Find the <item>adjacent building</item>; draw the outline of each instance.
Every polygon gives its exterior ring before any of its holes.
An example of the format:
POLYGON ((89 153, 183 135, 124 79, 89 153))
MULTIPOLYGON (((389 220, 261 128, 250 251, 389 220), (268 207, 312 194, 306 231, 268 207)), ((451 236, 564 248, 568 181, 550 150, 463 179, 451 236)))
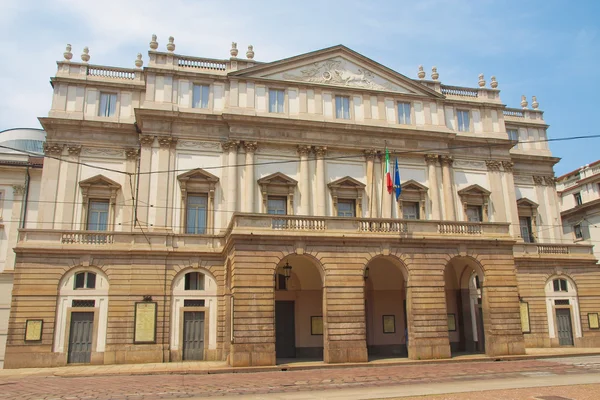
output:
POLYGON ((595 258, 600 259, 600 205, 600 160, 599 160, 557 178, 557 187, 559 192, 561 208, 561 214, 563 225, 563 232, 566 241, 574 243, 584 243, 594 246, 595 258))
POLYGON ((480 75, 474 88, 444 85, 435 66, 428 77, 421 66, 414 80, 341 45, 266 63, 255 61, 252 45, 242 58, 234 42, 227 60, 177 54, 173 37, 162 52, 153 36, 145 68, 140 53, 131 69, 90 64, 87 48, 76 63, 69 45, 52 81, 52 109, 40 121, 47 135, 36 225, 20 229, 5 366, 10 368, 88 363, 96 364, 162 362, 185 360, 227 360, 231 366, 275 365, 278 359, 307 358, 333 363, 366 361, 369 356, 407 356, 412 359, 446 358, 463 352, 483 352, 492 356, 524 353, 527 347, 599 346, 600 276, 590 244, 562 244, 561 216, 553 169, 557 160, 546 145, 547 126, 534 96, 530 107, 524 96, 520 108, 507 108, 501 100, 498 80, 480 75), (397 158, 402 191, 398 200, 387 190, 386 171, 394 172, 397 158))
POLYGON ((37 221, 37 211, 43 161, 43 145, 45 138, 45 132, 39 129, 8 129, 0 132, 0 368, 3 368, 8 326, 15 261, 15 254, 12 249, 16 246, 18 235, 18 229, 25 228, 37 221))

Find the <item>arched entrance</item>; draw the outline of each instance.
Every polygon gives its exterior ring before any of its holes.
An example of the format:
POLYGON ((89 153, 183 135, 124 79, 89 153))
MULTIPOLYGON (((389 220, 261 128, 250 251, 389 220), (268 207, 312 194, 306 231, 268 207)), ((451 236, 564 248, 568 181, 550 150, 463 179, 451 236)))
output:
POLYGON ((484 276, 481 266, 474 259, 467 257, 455 257, 447 264, 444 272, 448 323, 448 332, 452 356, 462 353, 485 353, 485 335, 483 319, 483 290, 484 276))
POLYGON ((553 346, 574 346, 577 339, 582 337, 580 315, 578 302, 577 289, 574 281, 568 276, 563 274, 552 276, 546 283, 545 288, 547 317, 548 319, 548 330, 550 341, 553 346))
POLYGON ((369 358, 408 357, 407 345, 408 333, 406 298, 406 269, 400 261, 391 257, 376 257, 368 263, 365 269, 365 310, 367 347, 369 358))
POLYGON ((323 283, 322 268, 312 259, 307 256, 291 255, 283 259, 277 267, 274 278, 275 288, 275 309, 276 357, 280 363, 285 363, 288 359, 323 360, 323 283))

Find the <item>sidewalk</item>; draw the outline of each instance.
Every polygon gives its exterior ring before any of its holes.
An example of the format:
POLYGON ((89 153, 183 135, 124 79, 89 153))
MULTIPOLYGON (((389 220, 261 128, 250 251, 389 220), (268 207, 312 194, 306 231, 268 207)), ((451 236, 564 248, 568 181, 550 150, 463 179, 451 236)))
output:
POLYGON ((534 348, 526 350, 527 355, 491 357, 481 354, 460 355, 449 359, 427 360, 410 360, 406 358, 398 358, 378 359, 364 363, 326 364, 321 361, 305 361, 301 360, 283 363, 275 366, 234 368, 229 366, 223 361, 180 362, 167 363, 133 364, 93 365, 84 365, 44 368, 4 369, 0 370, 0 378, 14 378, 34 376, 81 377, 92 376, 133 375, 195 374, 213 374, 303 370, 360 367, 370 367, 404 365, 417 365, 502 360, 504 361, 549 358, 582 355, 600 355, 600 348, 534 348))

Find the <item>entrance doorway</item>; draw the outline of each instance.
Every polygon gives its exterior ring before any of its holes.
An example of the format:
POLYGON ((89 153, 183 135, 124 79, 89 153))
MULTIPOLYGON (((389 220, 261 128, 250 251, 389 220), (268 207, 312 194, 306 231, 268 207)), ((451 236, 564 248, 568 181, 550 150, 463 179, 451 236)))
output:
POLYGON ((185 311, 184 314, 183 353, 183 360, 203 360, 204 356, 204 327, 205 313, 202 311, 185 311))
POLYGON ((573 335, 570 309, 566 308, 557 308, 556 311, 557 329, 559 341, 559 345, 572 346, 573 344, 573 335))
POLYGON ((276 301, 275 306, 276 338, 276 353, 278 358, 296 358, 295 333, 295 320, 294 301, 276 301))
POLYGON ((90 363, 91 357, 93 330, 94 312, 72 312, 69 337, 68 358, 68 363, 90 363))

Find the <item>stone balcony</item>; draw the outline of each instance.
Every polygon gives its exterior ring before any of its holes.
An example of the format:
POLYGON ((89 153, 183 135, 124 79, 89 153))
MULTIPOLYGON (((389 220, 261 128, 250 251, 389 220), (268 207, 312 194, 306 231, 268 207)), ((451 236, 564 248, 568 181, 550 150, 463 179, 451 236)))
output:
POLYGON ((558 244, 536 243, 518 243, 514 245, 514 257, 517 258, 540 259, 548 259, 583 260, 590 261, 595 259, 592 245, 574 244, 558 244))

